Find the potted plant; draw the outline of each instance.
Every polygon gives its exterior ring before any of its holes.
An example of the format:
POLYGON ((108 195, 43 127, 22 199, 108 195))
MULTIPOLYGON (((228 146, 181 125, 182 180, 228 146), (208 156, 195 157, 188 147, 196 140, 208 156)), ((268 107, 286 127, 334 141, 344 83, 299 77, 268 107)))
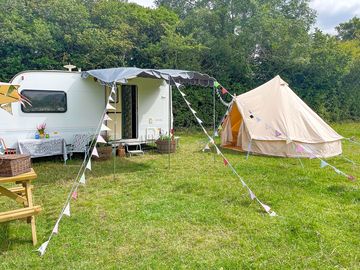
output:
MULTIPOLYGON (((100 161, 104 160, 108 160, 111 159, 112 155, 112 148, 111 144, 107 143, 98 143, 97 145, 97 149, 99 157, 95 159, 100 161)), ((107 135, 103 135, 103 137, 107 142, 109 141, 109 137, 107 135)))
POLYGON ((43 124, 39 124, 37 127, 37 130, 39 134, 39 136, 42 140, 45 136, 46 123, 45 125, 45 123, 41 123, 43 124))
POLYGON ((176 143, 174 139, 174 136, 164 135, 160 135, 159 139, 155 142, 157 146, 157 148, 160 153, 174 153, 176 149, 176 143))

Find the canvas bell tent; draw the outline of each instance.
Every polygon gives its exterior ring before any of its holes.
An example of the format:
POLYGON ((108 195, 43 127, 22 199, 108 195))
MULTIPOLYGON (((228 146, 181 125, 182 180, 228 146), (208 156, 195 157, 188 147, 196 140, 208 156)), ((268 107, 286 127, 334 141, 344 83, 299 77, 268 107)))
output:
POLYGON ((223 147, 266 155, 288 157, 308 157, 310 152, 314 157, 329 157, 338 155, 342 153, 341 136, 337 133, 293 92, 285 81, 280 78, 280 75, 276 77, 264 84, 252 90, 238 96, 234 98, 222 126, 221 143, 223 147), (298 151, 298 145, 307 150, 305 151, 298 151))
POLYGON ((19 93, 31 102, 31 106, 25 106, 19 103, 11 103, 13 115, 0 109, 0 138, 3 138, 9 147, 16 147, 18 140, 34 138, 37 125, 46 123, 46 132, 50 134, 50 137, 59 136, 65 139, 67 144, 72 144, 76 135, 94 133, 101 117, 112 85, 116 85, 116 99, 110 103, 117 110, 107 113, 112 120, 106 124, 112 129, 108 133, 109 139, 124 142, 132 141, 144 143, 148 140, 154 140, 158 138, 160 132, 167 133, 171 127, 172 117, 172 105, 169 78, 178 82, 193 85, 212 86, 214 79, 207 75, 196 72, 177 70, 162 70, 131 68, 119 68, 99 69, 82 72, 68 71, 25 71, 16 75, 10 82, 19 85, 19 93))

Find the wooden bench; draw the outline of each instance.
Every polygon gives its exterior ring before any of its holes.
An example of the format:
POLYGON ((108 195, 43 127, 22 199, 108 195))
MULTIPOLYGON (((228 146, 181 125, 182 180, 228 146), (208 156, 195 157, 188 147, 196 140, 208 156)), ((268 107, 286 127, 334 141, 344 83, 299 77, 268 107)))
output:
POLYGON ((28 223, 31 223, 32 239, 34 245, 36 245, 37 241, 35 221, 35 216, 42 210, 40 206, 33 206, 32 191, 33 187, 30 182, 38 177, 32 168, 31 171, 17 176, 11 177, 0 177, 0 196, 5 196, 13 200, 22 205, 23 208, 18 209, 4 212, 0 213, 0 222, 6 222, 14 220, 26 219, 28 223), (15 187, 8 188, 1 185, 5 183, 14 183, 20 185, 15 187))

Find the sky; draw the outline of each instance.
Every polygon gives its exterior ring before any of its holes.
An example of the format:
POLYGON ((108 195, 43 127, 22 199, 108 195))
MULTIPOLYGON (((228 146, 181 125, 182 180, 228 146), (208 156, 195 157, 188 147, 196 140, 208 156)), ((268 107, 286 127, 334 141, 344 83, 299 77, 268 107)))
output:
MULTIPOLYGON (((360 0, 311 0, 310 6, 317 11, 317 20, 316 27, 327 33, 334 34, 336 33, 335 28, 338 24, 347 21, 355 16, 360 17, 360 0)), ((134 2, 147 7, 154 7, 154 0, 129 0, 129 2, 134 2)))

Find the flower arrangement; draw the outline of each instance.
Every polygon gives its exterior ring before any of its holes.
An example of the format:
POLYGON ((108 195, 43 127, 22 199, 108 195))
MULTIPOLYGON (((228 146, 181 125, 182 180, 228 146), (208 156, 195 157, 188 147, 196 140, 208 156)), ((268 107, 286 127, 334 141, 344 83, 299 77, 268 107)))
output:
POLYGON ((37 130, 40 136, 43 136, 41 137, 45 136, 46 123, 45 125, 45 123, 41 123, 43 124, 39 124, 37 127, 37 130))

